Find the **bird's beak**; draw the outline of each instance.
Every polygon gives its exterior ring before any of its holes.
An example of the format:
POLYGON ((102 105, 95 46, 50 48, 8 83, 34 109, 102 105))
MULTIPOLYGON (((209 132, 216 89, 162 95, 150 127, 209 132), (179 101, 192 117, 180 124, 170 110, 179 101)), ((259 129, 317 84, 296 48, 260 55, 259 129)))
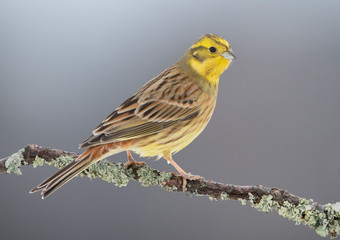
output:
POLYGON ((229 50, 222 54, 222 55, 225 59, 232 60, 236 59, 236 57, 230 48, 229 50))

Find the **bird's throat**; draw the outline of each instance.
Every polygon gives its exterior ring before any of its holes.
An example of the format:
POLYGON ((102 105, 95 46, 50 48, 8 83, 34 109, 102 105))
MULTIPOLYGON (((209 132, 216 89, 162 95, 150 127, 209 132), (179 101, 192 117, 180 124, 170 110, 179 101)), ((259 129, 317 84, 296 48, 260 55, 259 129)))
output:
POLYGON ((208 59, 202 62, 200 62, 194 59, 190 59, 189 63, 192 69, 201 76, 207 80, 210 84, 214 85, 218 85, 219 79, 221 75, 228 67, 231 61, 223 58, 218 59, 214 58, 212 59, 208 59))

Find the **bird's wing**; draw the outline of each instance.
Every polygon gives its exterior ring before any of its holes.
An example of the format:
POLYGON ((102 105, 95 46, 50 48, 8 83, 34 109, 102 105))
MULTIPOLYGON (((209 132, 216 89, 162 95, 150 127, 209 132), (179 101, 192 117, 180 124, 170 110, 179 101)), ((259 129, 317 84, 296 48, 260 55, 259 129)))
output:
POLYGON ((155 134, 168 127, 172 126, 177 123, 190 120, 196 117, 201 112, 197 102, 202 91, 195 81, 191 80, 187 75, 179 72, 177 67, 171 67, 166 70, 143 86, 135 95, 128 99, 123 103, 111 114, 94 130, 92 135, 79 146, 82 147, 89 147, 107 143, 126 140, 133 139, 150 135, 155 134))

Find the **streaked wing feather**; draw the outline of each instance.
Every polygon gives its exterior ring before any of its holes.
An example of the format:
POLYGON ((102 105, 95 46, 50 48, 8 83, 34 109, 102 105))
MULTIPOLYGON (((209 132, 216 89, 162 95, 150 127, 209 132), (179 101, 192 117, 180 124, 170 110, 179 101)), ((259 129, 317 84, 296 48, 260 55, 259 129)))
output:
POLYGON ((171 67, 147 83, 133 96, 128 99, 124 102, 100 124, 97 128, 93 130, 93 135, 83 142, 79 147, 88 147, 106 143, 138 138, 154 134, 181 121, 187 121, 199 115, 200 111, 197 101, 202 92, 198 85, 189 78, 175 67, 171 67))
POLYGON ((119 141, 134 139, 134 138, 147 136, 151 134, 157 133, 163 129, 173 125, 177 123, 172 121, 173 122, 163 122, 165 123, 159 122, 148 122, 138 125, 131 127, 125 128, 114 132, 110 134, 106 134, 101 137, 101 141, 104 142, 110 141, 113 139, 119 139, 119 141))

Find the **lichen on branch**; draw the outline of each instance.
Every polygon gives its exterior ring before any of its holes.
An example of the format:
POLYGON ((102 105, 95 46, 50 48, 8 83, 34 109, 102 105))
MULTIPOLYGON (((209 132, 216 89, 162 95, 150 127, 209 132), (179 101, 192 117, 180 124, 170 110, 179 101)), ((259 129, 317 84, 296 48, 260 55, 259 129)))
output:
MULTIPOLYGON (((207 196, 212 200, 240 200, 243 206, 246 202, 250 202, 252 207, 260 211, 265 212, 277 211, 279 215, 293 221, 298 225, 303 224, 313 228, 319 236, 334 238, 340 235, 340 202, 333 204, 328 203, 323 205, 313 201, 293 195, 286 190, 275 188, 270 188, 259 185, 253 186, 243 186, 219 183, 209 180, 202 179, 200 180, 188 180, 185 191, 194 195, 203 195, 207 196)), ((112 183, 119 187, 126 186, 131 179, 135 180, 140 182, 142 186, 159 186, 168 191, 172 191, 183 192, 183 178, 175 173, 168 173, 152 169, 148 166, 135 165, 131 165, 126 169, 122 163, 115 163, 104 160, 91 165, 90 167, 82 172, 79 176, 86 176, 92 179, 99 178, 107 182, 112 183)), ((60 168, 65 166, 77 158, 78 154, 51 148, 43 147, 36 145, 30 145, 8 157, 0 160, 0 173, 14 173, 21 176, 20 167, 24 165, 33 165, 33 167, 41 166, 45 163, 60 168)))

